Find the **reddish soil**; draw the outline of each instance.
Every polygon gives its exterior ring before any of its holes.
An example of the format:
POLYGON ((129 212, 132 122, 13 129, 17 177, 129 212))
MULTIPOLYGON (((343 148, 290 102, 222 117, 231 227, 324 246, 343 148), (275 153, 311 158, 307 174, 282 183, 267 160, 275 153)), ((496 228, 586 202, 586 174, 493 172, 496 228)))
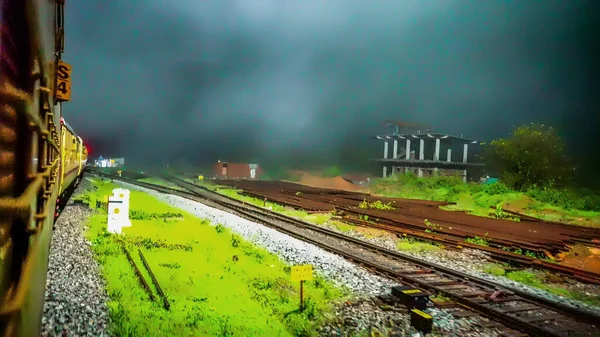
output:
MULTIPOLYGON (((573 226, 522 218, 520 222, 498 219, 479 217, 461 212, 452 212, 439 209, 440 202, 405 199, 374 197, 365 193, 353 192, 336 189, 319 188, 286 182, 246 181, 219 181, 219 183, 243 189, 245 194, 261 198, 267 198, 278 203, 311 211, 342 211, 347 215, 365 215, 382 223, 420 231, 432 231, 457 237, 480 237, 497 246, 504 246, 540 252, 547 250, 555 254, 561 251, 567 251, 569 246, 580 244, 600 247, 600 244, 594 244, 593 239, 600 240, 600 229, 573 226), (363 199, 372 202, 379 201, 393 204, 394 210, 364 209, 357 207, 363 199)), ((338 180, 340 186, 344 185, 338 180)))
POLYGON ((347 181, 340 176, 331 178, 327 177, 323 177, 307 174, 306 173, 301 176, 301 180, 297 183, 313 187, 333 189, 348 191, 360 191, 362 188, 359 186, 351 183, 347 181))
POLYGON ((600 248, 594 248, 581 245, 576 245, 567 253, 562 255, 563 259, 561 263, 563 265, 580 269, 586 270, 591 272, 600 273, 600 248))

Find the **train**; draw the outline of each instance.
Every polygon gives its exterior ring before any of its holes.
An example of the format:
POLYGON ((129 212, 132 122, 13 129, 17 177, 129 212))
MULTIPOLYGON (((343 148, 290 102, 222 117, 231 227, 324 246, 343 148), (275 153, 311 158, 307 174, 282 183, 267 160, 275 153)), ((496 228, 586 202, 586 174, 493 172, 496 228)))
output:
POLYGON ((59 206, 80 181, 87 162, 88 152, 84 142, 62 116, 63 103, 70 101, 70 66, 61 60, 64 49, 64 0, 3 0, 0 5, 0 214, 0 336, 40 336, 50 244, 54 223, 60 211, 59 206))

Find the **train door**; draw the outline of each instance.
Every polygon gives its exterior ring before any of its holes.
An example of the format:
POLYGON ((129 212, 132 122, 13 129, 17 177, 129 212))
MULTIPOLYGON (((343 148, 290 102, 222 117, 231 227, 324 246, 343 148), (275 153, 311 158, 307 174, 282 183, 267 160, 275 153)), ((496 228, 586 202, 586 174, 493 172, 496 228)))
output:
POLYGON ((228 167, 228 163, 223 163, 221 175, 226 177, 227 175, 228 167))
POLYGON ((58 195, 62 194, 63 188, 64 176, 65 172, 66 158, 66 132, 65 128, 62 124, 61 127, 61 137, 62 135, 61 149, 60 158, 61 156, 60 163, 60 171, 59 190, 58 195))

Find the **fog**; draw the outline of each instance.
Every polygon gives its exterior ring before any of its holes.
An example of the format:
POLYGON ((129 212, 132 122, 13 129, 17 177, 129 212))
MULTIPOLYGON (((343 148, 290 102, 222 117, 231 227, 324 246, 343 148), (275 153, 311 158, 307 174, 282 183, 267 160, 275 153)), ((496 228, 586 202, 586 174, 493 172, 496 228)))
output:
POLYGON ((597 129, 600 125, 599 44, 598 1, 402 0, 376 1, 342 0, 251 0, 177 1, 155 0, 107 1, 67 1, 66 46, 65 61, 73 65, 72 101, 65 104, 65 118, 92 148, 92 156, 124 156, 127 161, 154 165, 162 162, 200 164, 216 160, 253 161, 268 165, 308 166, 313 164, 363 166, 369 158, 381 156, 381 145, 369 136, 386 132, 383 124, 388 120, 420 123, 435 131, 458 134, 485 141, 507 135, 515 125, 531 122, 550 123, 558 127, 568 141, 570 153, 588 167, 596 162, 595 149, 600 143, 597 129))

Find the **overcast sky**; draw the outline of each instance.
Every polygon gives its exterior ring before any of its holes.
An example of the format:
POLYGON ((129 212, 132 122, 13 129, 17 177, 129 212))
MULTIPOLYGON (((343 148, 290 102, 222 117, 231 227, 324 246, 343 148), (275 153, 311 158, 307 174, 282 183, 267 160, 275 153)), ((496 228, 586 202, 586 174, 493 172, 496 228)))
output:
POLYGON ((582 154, 584 142, 600 145, 596 130, 600 127, 599 45, 598 12, 593 6, 600 1, 522 0, 518 1, 484 0, 302 0, 145 0, 113 1, 67 1, 65 61, 73 65, 72 102, 65 104, 65 118, 92 147, 93 155, 120 156, 140 161, 187 160, 193 163, 217 160, 304 163, 366 163, 366 158, 380 156, 381 146, 368 136, 385 132, 385 120, 417 122, 439 131, 485 140, 508 135, 514 125, 530 122, 549 122, 563 129, 575 154, 582 154))

